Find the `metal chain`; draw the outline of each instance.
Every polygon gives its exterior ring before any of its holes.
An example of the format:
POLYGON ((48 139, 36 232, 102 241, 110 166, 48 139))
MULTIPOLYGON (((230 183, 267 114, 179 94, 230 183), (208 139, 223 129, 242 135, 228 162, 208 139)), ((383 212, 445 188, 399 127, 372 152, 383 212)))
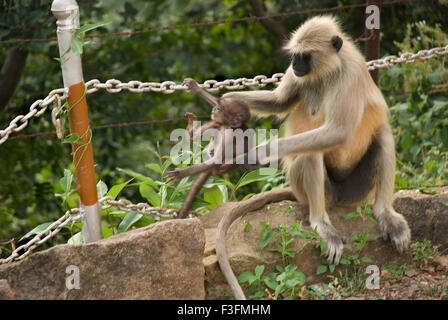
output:
POLYGON ((118 207, 121 210, 126 212, 135 211, 141 214, 148 216, 155 216, 156 220, 160 220, 160 218, 172 218, 177 216, 177 210, 173 209, 169 209, 160 207, 153 207, 146 203, 140 203, 134 204, 130 201, 126 199, 114 200, 111 196, 107 196, 100 199, 100 203, 106 202, 102 206, 102 210, 110 208, 114 206, 118 207))
POLYGON ((431 49, 425 50, 421 50, 414 54, 415 53, 406 52, 400 55, 400 57, 393 56, 389 56, 382 59, 372 60, 367 63, 368 70, 380 69, 384 68, 388 68, 400 63, 406 63, 406 64, 415 62, 415 60, 425 61, 429 59, 448 54, 448 44, 444 47, 436 47, 431 49))
POLYGON ((30 118, 34 117, 38 117, 42 115, 47 109, 50 104, 54 104, 54 109, 58 109, 61 105, 61 102, 67 99, 68 94, 68 90, 64 88, 59 88, 61 89, 56 89, 50 92, 46 98, 37 100, 31 105, 30 110, 26 115, 19 115, 12 120, 7 128, 3 130, 0 130, 0 144, 4 143, 12 132, 18 132, 24 129, 28 124, 30 118))
MULTIPOLYGON (((8 258, 0 259, 0 265, 9 262, 21 260, 30 255, 33 249, 42 244, 59 233, 62 228, 71 222, 73 222, 81 219, 83 215, 82 209, 78 208, 73 208, 75 209, 68 210, 62 217, 50 224, 47 228, 36 235, 28 242, 16 248, 8 258), (79 213, 76 215, 72 215, 75 213, 79 213)), ((159 220, 162 218, 172 218, 177 216, 177 210, 158 207, 152 207, 146 203, 140 203, 134 204, 130 201, 126 199, 114 200, 111 196, 107 196, 100 199, 101 206, 101 210, 108 209, 114 206, 125 212, 134 211, 147 216, 152 216, 159 220)))
MULTIPOLYGON (((160 92, 166 94, 171 94, 177 91, 184 91, 188 90, 187 85, 177 84, 173 81, 155 82, 144 82, 133 80, 126 83, 115 79, 109 79, 105 83, 101 83, 97 78, 86 82, 86 94, 90 94, 96 92, 101 89, 105 89, 107 92, 116 93, 126 90, 134 93, 153 92, 160 92)), ((33 117, 39 117, 45 112, 49 104, 54 103, 55 107, 52 113, 52 119, 59 136, 61 131, 60 126, 60 122, 56 117, 55 109, 59 111, 61 103, 68 98, 68 89, 64 88, 52 90, 45 99, 36 101, 31 105, 29 114, 24 115, 20 115, 13 119, 7 128, 0 131, 0 144, 4 143, 12 132, 18 132, 24 129, 28 124, 28 120, 33 117)), ((232 79, 228 79, 223 81, 207 80, 200 86, 210 92, 217 92, 220 90, 241 90, 248 87, 255 87, 262 88, 269 84, 278 85, 284 74, 282 73, 277 73, 269 77, 262 75, 258 75, 251 79, 244 78, 232 79)), ((448 54, 448 44, 444 47, 437 47, 427 50, 421 50, 414 54, 406 52, 399 56, 401 57, 391 56, 367 62, 368 70, 387 68, 399 63, 411 63, 417 60, 424 61, 436 57, 448 54)))
POLYGON ((23 259, 29 255, 33 249, 42 244, 48 240, 53 237, 65 226, 69 223, 73 221, 79 220, 82 216, 80 208, 73 208, 75 209, 68 210, 62 217, 55 221, 51 224, 44 230, 39 233, 28 242, 16 248, 9 257, 4 259, 0 259, 0 265, 6 263, 23 259), (74 216, 71 214, 78 213, 78 215, 74 216), (21 254, 19 253, 25 251, 21 254), (51 229, 56 228, 53 230, 51 229))
MULTIPOLYGON (((151 92, 160 92, 166 94, 171 94, 177 91, 185 91, 189 89, 186 85, 178 84, 172 81, 165 81, 160 83, 156 82, 143 82, 134 80, 124 83, 119 80, 113 79, 108 79, 105 83, 101 83, 98 79, 94 79, 86 82, 86 94, 90 94, 96 92, 102 88, 111 93, 116 93, 125 90, 136 93, 151 92)), ((283 73, 276 73, 269 78, 264 75, 258 75, 251 79, 243 78, 233 79, 229 79, 219 82, 215 80, 207 80, 200 86, 210 92, 217 92, 220 90, 240 90, 249 87, 255 87, 262 88, 269 84, 277 84, 283 76, 283 73)))

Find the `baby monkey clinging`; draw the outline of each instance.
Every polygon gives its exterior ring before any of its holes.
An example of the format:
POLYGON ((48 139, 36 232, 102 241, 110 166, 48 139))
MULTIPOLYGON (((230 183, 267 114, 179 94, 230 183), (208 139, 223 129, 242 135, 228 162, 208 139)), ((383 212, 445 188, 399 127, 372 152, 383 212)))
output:
POLYGON ((187 216, 196 196, 210 175, 220 175, 231 170, 235 169, 238 165, 234 163, 230 164, 225 163, 224 159, 226 154, 225 148, 232 145, 233 151, 232 155, 234 160, 239 155, 243 153, 247 153, 249 148, 249 138, 243 134, 247 128, 246 123, 250 117, 250 112, 246 105, 232 98, 216 98, 198 85, 196 81, 190 78, 185 78, 184 83, 190 91, 197 94, 212 106, 211 121, 198 128, 194 128, 194 122, 197 118, 193 113, 185 113, 188 119, 187 132, 190 141, 202 137, 207 130, 214 129, 219 131, 218 138, 211 136, 207 149, 210 158, 205 162, 182 169, 177 169, 167 173, 167 177, 172 181, 177 181, 185 177, 200 174, 190 190, 177 217, 182 218, 187 216), (239 134, 243 135, 244 148, 239 148, 236 142, 239 134), (237 131, 234 129, 242 129, 237 131))

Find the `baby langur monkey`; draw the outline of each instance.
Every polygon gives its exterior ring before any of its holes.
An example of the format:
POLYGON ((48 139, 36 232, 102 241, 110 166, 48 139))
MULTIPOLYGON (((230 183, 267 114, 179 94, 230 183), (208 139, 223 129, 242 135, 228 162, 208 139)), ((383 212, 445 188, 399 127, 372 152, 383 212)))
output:
POLYGON ((185 78, 184 83, 190 91, 197 94, 211 105, 213 106, 211 117, 212 121, 209 122, 200 127, 194 128, 194 122, 197 118, 194 114, 190 113, 184 114, 188 119, 187 129, 189 140, 200 139, 207 130, 214 129, 218 135, 211 137, 207 149, 210 159, 202 163, 183 169, 178 169, 168 172, 167 176, 169 180, 174 182, 188 176, 199 175, 189 192, 178 214, 178 218, 185 218, 187 215, 197 195, 206 181, 212 174, 219 176, 236 168, 239 165, 235 163, 228 164, 223 161, 226 155, 225 148, 232 143, 233 151, 231 160, 235 160, 236 156, 247 152, 249 148, 249 138, 243 133, 247 128, 246 123, 250 117, 250 112, 246 105, 232 98, 216 98, 205 90, 199 87, 196 81, 190 78, 185 78), (242 136, 244 147, 239 149, 236 142, 238 135, 242 136), (237 128, 242 130, 235 131, 237 128))

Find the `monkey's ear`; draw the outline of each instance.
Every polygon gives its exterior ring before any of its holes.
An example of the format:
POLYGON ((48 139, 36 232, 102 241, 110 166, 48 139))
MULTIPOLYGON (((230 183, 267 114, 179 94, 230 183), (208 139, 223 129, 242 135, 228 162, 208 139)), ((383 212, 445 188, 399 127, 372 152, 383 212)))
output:
POLYGON ((331 43, 333 47, 336 51, 337 52, 339 52, 340 48, 342 47, 343 41, 339 36, 333 36, 331 39, 331 43))

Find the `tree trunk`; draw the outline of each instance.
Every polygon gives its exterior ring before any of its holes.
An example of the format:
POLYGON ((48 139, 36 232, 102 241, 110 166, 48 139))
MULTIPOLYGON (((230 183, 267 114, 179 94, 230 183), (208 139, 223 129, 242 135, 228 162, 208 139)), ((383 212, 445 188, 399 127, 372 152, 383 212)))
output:
MULTIPOLYGON (((275 38, 276 55, 279 57, 282 55, 282 50, 283 42, 286 38, 287 33, 282 24, 281 24, 270 18, 259 20, 259 21, 267 31, 271 33, 275 38)), ((252 8, 253 14, 258 17, 263 17, 267 15, 263 6, 263 3, 258 0, 248 0, 252 8)))
POLYGON ((0 111, 4 109, 9 101, 13 95, 16 88, 20 80, 22 72, 23 71, 28 53, 28 51, 23 49, 17 48, 11 48, 8 52, 8 54, 0 72, 0 111))

